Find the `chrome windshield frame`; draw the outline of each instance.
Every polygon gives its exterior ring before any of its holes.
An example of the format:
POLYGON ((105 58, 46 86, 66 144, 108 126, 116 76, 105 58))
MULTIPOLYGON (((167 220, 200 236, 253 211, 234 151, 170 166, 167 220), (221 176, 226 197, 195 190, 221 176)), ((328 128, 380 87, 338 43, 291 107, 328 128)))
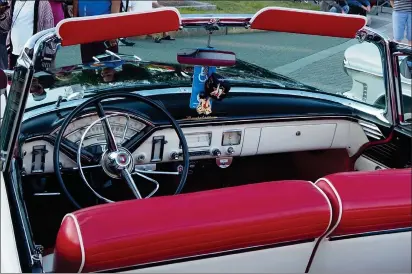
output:
MULTIPOLYGON (((52 38, 58 39, 54 27, 40 32, 32 36, 26 43, 22 52, 17 60, 16 67, 17 68, 21 67, 27 69, 28 72, 24 81, 23 89, 20 97, 16 111, 16 117, 9 124, 5 124, 5 119, 3 120, 2 127, 7 127, 10 132, 10 139, 6 149, 0 148, 0 169, 2 172, 6 172, 10 170, 14 149, 17 145, 17 141, 21 126, 25 110, 34 71, 34 65, 41 49, 45 44, 45 42, 52 38)), ((10 100, 12 100, 12 96, 8 96, 6 107, 10 100)))
MULTIPOLYGON (((24 90, 22 93, 17 111, 16 119, 12 121, 10 126, 11 134, 11 139, 8 145, 8 149, 0 152, 0 169, 4 172, 10 168, 10 163, 12 159, 14 149, 17 143, 17 138, 20 132, 21 123, 22 123, 34 70, 34 66, 37 57, 42 49, 50 39, 54 39, 59 40, 55 28, 42 31, 31 37, 25 45, 24 49, 18 58, 16 67, 24 67, 32 72, 30 78, 25 80, 24 90)), ((367 27, 365 27, 357 32, 357 38, 362 41, 371 42, 377 45, 380 49, 384 61, 383 66, 384 69, 383 74, 385 84, 387 99, 387 108, 385 111, 376 109, 375 115, 380 121, 385 120, 385 123, 395 124, 396 114, 396 99, 395 80, 393 70, 392 55, 390 47, 391 40, 385 35, 367 27)), ((223 14, 202 16, 193 14, 182 18, 180 29, 195 28, 203 28, 207 31, 211 31, 211 26, 226 27, 249 28, 251 16, 243 15, 233 15, 223 14)))

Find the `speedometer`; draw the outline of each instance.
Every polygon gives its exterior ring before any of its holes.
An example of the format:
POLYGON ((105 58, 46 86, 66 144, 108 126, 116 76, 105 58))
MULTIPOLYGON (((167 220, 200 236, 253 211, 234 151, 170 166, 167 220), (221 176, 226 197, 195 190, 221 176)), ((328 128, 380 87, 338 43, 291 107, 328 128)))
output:
MULTIPOLYGON (((108 117, 109 124, 117 143, 121 144, 128 140, 145 128, 145 124, 138 120, 125 114, 119 113, 119 115, 108 117)), ((100 118, 96 115, 87 115, 71 122, 68 126, 65 132, 64 137, 68 140, 74 143, 79 144, 82 137, 86 131, 87 128, 94 122, 100 118)), ((98 122, 90 128, 84 137, 83 147, 98 145, 104 146, 106 144, 105 133, 102 124, 98 122)), ((112 115, 110 112, 108 115, 112 115)))

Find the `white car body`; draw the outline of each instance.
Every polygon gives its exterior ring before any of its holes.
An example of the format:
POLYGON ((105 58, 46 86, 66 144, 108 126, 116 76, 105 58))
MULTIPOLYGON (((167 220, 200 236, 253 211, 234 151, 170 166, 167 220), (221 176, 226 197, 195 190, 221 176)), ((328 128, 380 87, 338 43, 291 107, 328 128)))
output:
MULTIPOLYGON (((347 74, 352 77, 353 82, 352 89, 349 91, 344 93, 345 96, 359 100, 371 105, 375 104, 381 97, 385 95, 385 86, 383 77, 381 55, 377 47, 370 43, 361 43, 350 47, 345 51, 343 64, 347 74)), ((406 78, 401 73, 402 92, 404 96, 411 97, 411 79, 406 78)))
POLYGON ((1 251, 1 273, 21 273, 21 270, 19 256, 15 239, 15 235, 11 216, 10 211, 9 202, 7 192, 5 186, 5 182, 3 178, 3 173, 0 173, 1 195, 1 251))

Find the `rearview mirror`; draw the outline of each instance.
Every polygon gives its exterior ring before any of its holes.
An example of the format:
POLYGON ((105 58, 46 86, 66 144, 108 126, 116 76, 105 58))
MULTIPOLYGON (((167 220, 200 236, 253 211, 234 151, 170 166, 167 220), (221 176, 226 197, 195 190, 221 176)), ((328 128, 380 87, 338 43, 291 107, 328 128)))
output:
POLYGON ((234 66, 236 63, 236 57, 235 53, 227 51, 223 51, 211 49, 183 49, 177 55, 177 61, 181 64, 190 65, 213 66, 217 67, 220 66, 234 66))

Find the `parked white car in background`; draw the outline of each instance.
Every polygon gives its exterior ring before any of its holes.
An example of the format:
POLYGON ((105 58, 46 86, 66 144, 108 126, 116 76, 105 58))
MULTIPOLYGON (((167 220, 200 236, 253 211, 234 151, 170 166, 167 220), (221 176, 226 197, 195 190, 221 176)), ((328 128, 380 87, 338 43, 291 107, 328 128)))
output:
MULTIPOLYGON (((361 100, 368 104, 384 104, 385 87, 383 84, 383 79, 381 55, 379 52, 378 48, 370 43, 360 43, 348 48, 345 52, 343 64, 345 72, 352 78, 353 82, 352 89, 349 91, 344 93, 345 96, 359 100, 361 100)), ((411 68, 410 66, 411 60, 403 57, 400 61, 401 86, 405 111, 405 119, 411 119, 411 107, 412 103, 411 92, 412 83, 411 76, 411 68)))

